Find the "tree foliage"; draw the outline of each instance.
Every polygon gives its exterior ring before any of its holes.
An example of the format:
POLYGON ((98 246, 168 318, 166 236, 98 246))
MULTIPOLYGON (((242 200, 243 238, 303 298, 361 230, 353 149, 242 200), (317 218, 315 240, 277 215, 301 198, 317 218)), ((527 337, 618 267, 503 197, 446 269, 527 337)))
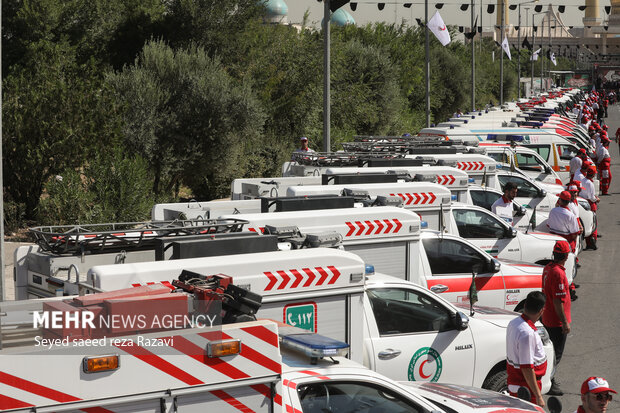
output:
MULTIPOLYGON (((232 178, 278 175, 281 163, 288 160, 300 136, 308 136, 314 149, 321 149, 323 122, 323 38, 320 29, 264 24, 265 0, 4 0, 2 16, 3 66, 4 174, 6 212, 12 220, 37 219, 47 222, 72 220, 128 219, 124 204, 143 210, 132 197, 143 186, 133 186, 115 173, 126 169, 126 180, 137 179, 141 185, 148 181, 148 192, 163 200, 176 200, 182 188, 197 200, 227 196, 232 178), (108 161, 110 175, 93 170, 108 161), (63 217, 57 212, 60 207, 71 210, 63 217), (63 175, 63 182, 55 181, 56 175, 63 175), (105 151, 116 155, 100 157, 105 151)), ((332 27, 331 58, 331 126, 333 151, 354 135, 414 133, 425 125, 426 102, 424 28, 380 23, 362 26, 332 27)), ((444 48, 430 35, 430 97, 432 122, 444 121, 456 110, 470 108, 471 47, 456 40, 444 48)), ((476 43, 476 107, 499 102, 499 49, 491 40, 476 43)), ((504 61, 504 100, 517 97, 516 61, 504 61)), ((567 59, 559 59, 559 68, 569 68, 567 59)), ((529 75, 529 64, 522 64, 523 76, 529 75)))

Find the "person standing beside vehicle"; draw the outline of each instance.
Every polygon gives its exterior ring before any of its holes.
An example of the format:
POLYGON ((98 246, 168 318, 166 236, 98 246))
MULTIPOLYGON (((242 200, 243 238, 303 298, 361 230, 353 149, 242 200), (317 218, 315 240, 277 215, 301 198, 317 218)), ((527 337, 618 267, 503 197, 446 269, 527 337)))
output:
MULTIPOLYGON (((556 369, 561 360, 565 345, 567 336, 570 332, 571 314, 571 303, 570 290, 564 266, 571 250, 568 242, 562 240, 556 242, 553 251, 553 260, 544 267, 542 278, 542 289, 546 298, 546 304, 542 316, 542 322, 548 332, 554 347, 556 359, 555 363, 556 369)), ((554 377, 548 394, 553 395, 560 396, 564 394, 560 387, 559 381, 554 377)))
POLYGON ((610 140, 606 138, 601 141, 601 148, 599 152, 597 157, 599 162, 599 171, 601 180, 600 187, 602 195, 609 195, 608 193, 612 177, 611 174, 611 160, 608 148, 609 148, 610 140))
MULTIPOLYGON (((596 168, 593 164, 587 168, 586 176, 581 182, 581 188, 579 196, 585 199, 589 202, 592 212, 596 212, 598 208, 598 203, 600 200, 595 194, 595 187, 593 181, 596 174, 596 168)), ((586 249, 598 250, 596 245, 597 237, 597 230, 595 230, 590 236, 586 238, 586 249)))
POLYGON ((569 166, 570 164, 570 177, 569 181, 573 180, 575 175, 581 168, 583 161, 587 158, 587 154, 585 149, 581 148, 577 154, 577 155, 573 157, 570 161, 569 166))
POLYGON ((582 403, 577 409, 576 413, 602 413, 606 411, 609 404, 613 397, 610 393, 618 394, 617 392, 609 387, 609 383, 604 379, 600 377, 590 377, 584 381, 581 387, 581 399, 582 403))
POLYGON ((512 225, 513 225, 513 214, 514 208, 513 199, 517 196, 518 188, 517 183, 510 181, 503 187, 504 194, 493 203, 491 207, 491 211, 512 225))
POLYGON ((580 228, 578 219, 571 211, 568 206, 571 201, 571 195, 569 191, 563 191, 559 194, 558 205, 550 211, 547 223, 550 233, 558 235, 566 239, 571 247, 571 251, 575 252, 577 236, 580 234, 580 228))
POLYGON ((545 304, 545 295, 540 291, 532 291, 527 295, 522 315, 514 319, 508 324, 506 345, 507 349, 507 382, 510 395, 517 397, 518 389, 523 386, 529 389, 532 402, 542 407, 546 406, 541 391, 542 387, 541 380, 547 370, 547 360, 543 345, 535 324, 542 315, 545 304))

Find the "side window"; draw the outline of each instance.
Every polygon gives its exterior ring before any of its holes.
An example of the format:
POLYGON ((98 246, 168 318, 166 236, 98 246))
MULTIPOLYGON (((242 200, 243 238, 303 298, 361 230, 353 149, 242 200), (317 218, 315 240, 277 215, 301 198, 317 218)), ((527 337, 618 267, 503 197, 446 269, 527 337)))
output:
POLYGON ((487 156, 491 157, 493 159, 498 162, 505 163, 511 163, 507 154, 502 152, 492 152, 487 154, 487 156))
POLYGON ((303 413, 312 413, 339 412, 343 413, 362 412, 407 413, 415 413, 427 411, 425 409, 390 389, 379 385, 355 381, 345 382, 330 380, 323 380, 313 383, 299 385, 296 390, 300 401, 303 413))
POLYGON ((518 153, 517 156, 518 167, 523 170, 540 172, 544 171, 544 167, 540 164, 538 159, 532 154, 528 154, 518 153))
POLYGON ((538 196, 538 189, 530 182, 520 177, 500 175, 498 178, 503 191, 503 189, 506 183, 511 181, 516 183, 518 187, 517 197, 534 198, 538 196))
POLYGON ((472 200, 473 205, 479 206, 486 209, 490 210, 493 204, 501 195, 491 191, 471 190, 470 193, 472 200))
POLYGON ((454 209, 453 213, 460 236, 466 238, 503 238, 505 233, 505 228, 499 221, 491 215, 480 211, 461 209, 454 209))
POLYGON ((527 147, 536 151, 545 161, 549 162, 549 156, 550 152, 549 145, 527 145, 527 147))
POLYGON ((446 274, 471 274, 474 267, 484 266, 486 261, 480 253, 470 246, 458 241, 450 239, 445 239, 432 238, 428 239, 424 239, 423 243, 433 275, 446 274))
POLYGON ((446 331, 454 328, 451 322, 451 312, 429 296, 411 290, 392 288, 378 288, 367 291, 380 334, 385 335, 414 333, 436 331, 446 331))
POLYGON ((569 160, 573 158, 577 154, 577 150, 575 146, 567 144, 556 144, 558 152, 559 157, 564 160, 569 160))

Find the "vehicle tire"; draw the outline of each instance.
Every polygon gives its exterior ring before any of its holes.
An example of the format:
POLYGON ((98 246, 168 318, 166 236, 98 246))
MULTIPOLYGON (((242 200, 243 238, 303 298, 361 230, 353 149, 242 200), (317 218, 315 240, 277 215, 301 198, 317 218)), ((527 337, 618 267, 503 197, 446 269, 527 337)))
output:
POLYGON ((508 394, 507 379, 507 371, 504 369, 497 371, 489 376, 485 381, 482 386, 482 388, 501 393, 508 394))

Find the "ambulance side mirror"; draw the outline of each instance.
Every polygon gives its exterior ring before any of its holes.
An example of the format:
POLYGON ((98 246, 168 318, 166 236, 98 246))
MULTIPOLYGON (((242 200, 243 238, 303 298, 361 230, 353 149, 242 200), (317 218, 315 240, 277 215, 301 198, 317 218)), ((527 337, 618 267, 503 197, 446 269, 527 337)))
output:
POLYGON ((516 214, 518 216, 525 216, 527 214, 527 210, 524 206, 520 206, 516 214))
POLYGON ((501 264, 497 259, 493 258, 492 259, 489 263, 488 270, 488 272, 496 273, 500 271, 501 265, 501 264))
POLYGON ((508 238, 515 238, 517 235, 517 231, 514 227, 510 227, 505 229, 505 237, 508 238))
POLYGON ((539 192, 539 197, 544 198, 547 194, 546 190, 542 189, 540 189, 539 192))
POLYGON ((468 316, 459 310, 455 315, 454 321, 454 325, 457 330, 462 331, 466 330, 468 328, 469 320, 468 316))
POLYGON ((552 169, 548 166, 545 166, 544 169, 545 174, 550 174, 552 173, 552 169))

